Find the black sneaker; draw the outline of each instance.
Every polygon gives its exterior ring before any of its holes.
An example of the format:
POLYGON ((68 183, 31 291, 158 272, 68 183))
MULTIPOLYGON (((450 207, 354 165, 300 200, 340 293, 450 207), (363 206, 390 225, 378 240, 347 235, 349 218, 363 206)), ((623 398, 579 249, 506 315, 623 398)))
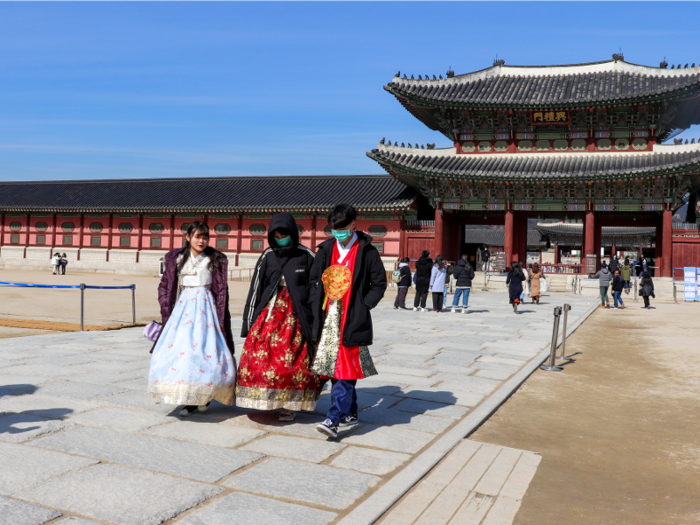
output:
POLYGON ((185 417, 187 417, 191 415, 197 411, 199 407, 196 405, 189 405, 180 410, 180 416, 185 417))
POLYGON ((353 426, 357 424, 359 422, 357 414, 351 414, 341 419, 339 425, 344 427, 347 426, 353 426))
POLYGON ((326 419, 325 421, 317 425, 316 429, 321 433, 327 436, 332 438, 336 438, 338 434, 338 427, 332 423, 331 419, 326 419))

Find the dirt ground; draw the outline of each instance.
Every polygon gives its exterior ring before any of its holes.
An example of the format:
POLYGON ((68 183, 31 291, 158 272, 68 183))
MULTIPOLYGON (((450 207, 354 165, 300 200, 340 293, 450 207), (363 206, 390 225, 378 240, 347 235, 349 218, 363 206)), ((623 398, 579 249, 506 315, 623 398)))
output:
POLYGON ((663 525, 697 524, 700 520, 700 367, 698 346, 700 303, 677 304, 657 303, 654 310, 642 310, 639 303, 628 302, 629 309, 621 310, 597 310, 567 341, 567 354, 576 358, 559 373, 537 371, 525 384, 494 416, 472 435, 472 439, 541 453, 543 458, 515 521, 518 525, 606 524, 663 525))
MULTIPOLYGON (((69 323, 80 323, 80 290, 71 289, 67 290, 0 286, 0 318, 69 323)), ((153 320, 160 320, 160 310, 157 298, 157 288, 160 281, 157 277, 87 273, 68 273, 64 276, 53 276, 51 272, 0 270, 0 282, 72 285, 84 284, 98 286, 121 286, 136 285, 136 323, 147 323, 153 320)), ((85 290, 85 324, 111 326, 132 323, 132 301, 131 290, 85 290)), ((232 316, 242 316, 250 283, 229 281, 230 310, 232 316)), ((0 338, 34 335, 37 331, 0 326, 0 338)), ((396 288, 388 288, 384 300, 394 301, 396 288)), ((412 305, 413 293, 408 293, 412 305)))

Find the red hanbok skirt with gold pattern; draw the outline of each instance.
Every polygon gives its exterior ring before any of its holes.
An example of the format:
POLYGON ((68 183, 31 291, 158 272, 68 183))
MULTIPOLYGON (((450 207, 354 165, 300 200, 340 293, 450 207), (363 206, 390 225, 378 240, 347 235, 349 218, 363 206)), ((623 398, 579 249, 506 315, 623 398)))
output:
POLYGON ((310 370, 310 361, 307 350, 307 345, 294 312, 292 302, 288 290, 285 286, 279 292, 276 299, 264 309, 249 332, 240 358, 236 391, 236 405, 245 408, 268 410, 282 408, 294 411, 305 410, 314 410, 323 386, 322 380, 310 370))

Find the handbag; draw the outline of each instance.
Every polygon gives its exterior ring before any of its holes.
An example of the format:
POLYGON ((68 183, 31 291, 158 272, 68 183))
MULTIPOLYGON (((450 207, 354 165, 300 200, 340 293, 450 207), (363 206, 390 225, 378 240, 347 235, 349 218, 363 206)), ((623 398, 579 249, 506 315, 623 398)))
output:
POLYGON ((150 341, 155 342, 157 341, 160 334, 162 330, 162 324, 154 320, 145 326, 143 332, 144 337, 150 341))
POLYGON ((545 293, 548 292, 549 288, 549 285, 547 280, 543 277, 541 278, 540 279, 540 291, 541 293, 545 293))

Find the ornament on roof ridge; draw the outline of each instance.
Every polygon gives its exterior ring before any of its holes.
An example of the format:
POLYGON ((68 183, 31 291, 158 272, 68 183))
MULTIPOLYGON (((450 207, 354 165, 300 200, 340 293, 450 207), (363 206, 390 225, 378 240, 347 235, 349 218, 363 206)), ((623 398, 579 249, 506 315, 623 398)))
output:
POLYGON ((688 65, 690 64, 686 63, 684 67, 684 68, 688 68, 688 65))
POLYGON ((681 69, 681 64, 678 64, 677 69, 681 69))
POLYGON ((414 78, 414 75, 412 75, 411 78, 412 80, 416 80, 414 78))
POLYGON ((684 139, 677 139, 675 138, 673 139, 674 145, 678 145, 682 144, 683 140, 684 139))
POLYGON ((690 143, 693 144, 695 144, 695 138, 692 138, 690 143))
POLYGON ((399 70, 397 74, 394 76, 400 78, 401 75, 400 70, 399 70))
POLYGON ((436 76, 434 74, 433 76, 433 80, 437 80, 436 76))
POLYGON ((439 78, 439 79, 443 79, 442 75, 440 73, 439 78))
POLYGON ((430 150, 435 149, 435 143, 428 143, 426 148, 430 150))
POLYGON ((673 65, 672 64, 671 69, 675 69, 675 65, 673 65))
POLYGON ((398 142, 394 142, 394 146, 398 147, 398 142))
POLYGON ((692 63, 691 68, 695 68, 695 63, 692 63))
POLYGON ((423 147, 425 146, 421 144, 421 149, 426 149, 423 147))
POLYGON ((668 61, 667 63, 666 58, 663 58, 665 59, 661 62, 660 63, 659 67, 663 69, 667 69, 668 65, 668 61))
POLYGON ((506 62, 502 59, 497 59, 493 61, 493 66, 503 66, 505 63, 506 62))
POLYGON ((450 67, 446 73, 448 79, 454 77, 455 74, 451 67, 450 65, 450 67))
POLYGON ((624 56, 622 52, 620 50, 620 53, 614 54, 613 53, 612 57, 615 62, 621 61, 624 61, 624 56))
POLYGON ((407 79, 406 73, 405 75, 404 73, 403 79, 407 79))
POLYGON ((401 147, 405 148, 405 143, 402 142, 401 147))
POLYGON ((385 143, 385 139, 384 137, 380 140, 380 144, 384 145, 385 143))
POLYGON ((412 147, 411 143, 408 143, 408 148, 412 148, 412 147))

